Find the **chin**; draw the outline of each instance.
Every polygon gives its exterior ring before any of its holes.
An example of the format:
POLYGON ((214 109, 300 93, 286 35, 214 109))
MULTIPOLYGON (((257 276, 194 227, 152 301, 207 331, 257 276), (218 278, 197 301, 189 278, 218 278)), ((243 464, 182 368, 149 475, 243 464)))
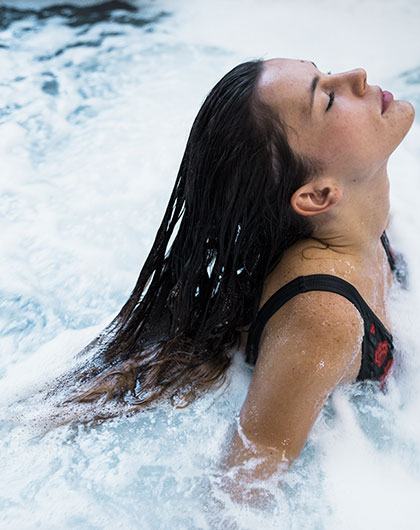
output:
POLYGON ((396 117, 397 115, 397 119, 394 125, 394 129, 397 137, 396 138, 397 142, 393 150, 400 144, 407 134, 411 127, 413 123, 415 115, 415 111, 414 107, 410 102, 402 100, 394 101, 398 107, 396 117))
POLYGON ((403 100, 399 100, 395 103, 397 103, 401 110, 401 114, 403 114, 404 115, 400 117, 406 122, 407 122, 407 129, 404 135, 405 137, 405 135, 411 127, 412 124, 414 120, 415 114, 415 110, 413 105, 408 101, 403 100))

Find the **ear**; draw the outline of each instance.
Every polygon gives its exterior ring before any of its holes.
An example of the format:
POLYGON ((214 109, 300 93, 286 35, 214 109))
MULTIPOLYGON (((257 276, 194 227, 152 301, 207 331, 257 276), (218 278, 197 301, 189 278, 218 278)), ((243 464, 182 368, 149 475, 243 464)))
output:
POLYGON ((342 192, 332 180, 323 178, 325 179, 317 179, 302 186, 292 195, 291 202, 292 207, 296 213, 305 216, 311 216, 326 212, 339 203, 342 197, 342 192))

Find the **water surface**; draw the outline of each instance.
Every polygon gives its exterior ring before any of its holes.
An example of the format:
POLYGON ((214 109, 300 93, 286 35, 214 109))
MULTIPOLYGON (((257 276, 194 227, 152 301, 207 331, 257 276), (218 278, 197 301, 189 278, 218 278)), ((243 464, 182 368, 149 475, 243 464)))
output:
POLYGON ((260 528, 293 529, 417 529, 417 504, 420 492, 420 357, 417 338, 420 295, 418 195, 420 191, 420 79, 420 4, 409 0, 391 2, 323 0, 315 4, 308 1, 157 1, 81 2, 7 1, 0 8, 0 220, 2 228, 0 278, 0 401, 2 421, 0 447, 0 527, 13 529, 132 529, 260 528), (20 420, 38 406, 29 396, 74 365, 75 354, 114 316, 129 295, 158 226, 175 177, 192 120, 208 90, 232 66, 251 57, 291 56, 314 60, 321 70, 340 71, 360 66, 366 68, 369 81, 412 101, 418 112, 413 129, 390 163, 393 246, 405 253, 411 272, 409 292, 394 291, 391 308, 399 359, 385 395, 373 385, 353 385, 336 392, 328 402, 301 455, 279 489, 277 482, 264 484, 270 493, 264 510, 234 505, 219 486, 223 478, 218 466, 228 436, 243 401, 251 375, 239 354, 230 373, 230 384, 181 411, 167 406, 129 418, 121 418, 91 429, 63 427, 39 438, 20 420))

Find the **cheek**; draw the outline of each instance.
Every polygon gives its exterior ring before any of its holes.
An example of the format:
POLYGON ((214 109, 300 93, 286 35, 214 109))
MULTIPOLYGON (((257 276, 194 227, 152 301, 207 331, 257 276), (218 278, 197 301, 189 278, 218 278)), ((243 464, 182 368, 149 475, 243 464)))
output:
POLYGON ((340 119, 334 119, 334 122, 325 133, 323 139, 318 148, 318 152, 320 157, 326 166, 340 172, 347 172, 352 169, 358 171, 366 168, 374 163, 378 153, 378 140, 380 137, 380 132, 371 121, 366 121, 364 116, 356 116, 346 117, 340 116, 340 119))
POLYGON ((354 129, 348 121, 335 121, 334 126, 330 126, 323 134, 317 150, 320 157, 326 164, 332 164, 355 155, 358 150, 359 136, 357 133, 355 135, 354 129))

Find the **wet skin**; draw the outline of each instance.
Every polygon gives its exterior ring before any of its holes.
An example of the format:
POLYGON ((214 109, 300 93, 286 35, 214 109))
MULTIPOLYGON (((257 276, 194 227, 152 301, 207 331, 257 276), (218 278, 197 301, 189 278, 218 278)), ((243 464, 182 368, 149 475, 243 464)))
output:
MULTIPOLYGON (((384 113, 381 88, 367 84, 366 72, 362 69, 331 75, 320 72, 310 61, 275 59, 266 61, 258 86, 259 95, 286 125, 290 144, 295 151, 316 160, 321 170, 293 194, 291 204, 298 214, 312 217, 315 238, 302 240, 287 251, 278 265, 266 279, 260 306, 284 284, 300 275, 317 274, 333 274, 353 284, 385 325, 389 326, 386 304, 391 278, 388 262, 379 238, 389 223, 389 187, 387 164, 389 157, 407 133, 414 119, 414 109, 408 101, 393 101, 384 113)), ((338 385, 354 381, 360 368, 363 322, 354 305, 338 294, 326 292, 310 292, 296 296, 284 305, 268 322, 261 339, 258 360, 240 417, 240 427, 234 435, 228 460, 229 466, 239 466, 238 479, 247 481, 269 476, 282 464, 287 467, 298 456, 327 397, 338 385)))

